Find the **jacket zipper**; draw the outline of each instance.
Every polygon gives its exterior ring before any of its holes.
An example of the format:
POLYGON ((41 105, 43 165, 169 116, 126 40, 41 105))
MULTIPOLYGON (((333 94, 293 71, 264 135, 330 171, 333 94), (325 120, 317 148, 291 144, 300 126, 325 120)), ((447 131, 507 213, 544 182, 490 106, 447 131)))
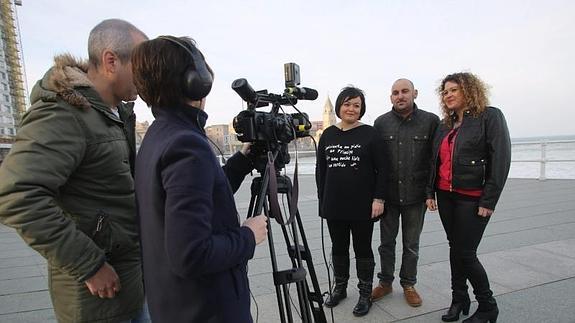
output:
MULTIPOLYGON (((453 145, 450 152, 451 156, 450 171, 450 192, 453 192, 453 173, 454 151, 455 151, 458 134, 457 132, 458 132, 461 127, 463 122, 463 118, 462 117, 462 121, 459 127, 455 133, 454 132, 453 145)), ((453 130, 455 131, 455 127, 453 130)))
POLYGON ((453 190, 453 158, 455 146, 455 142, 456 138, 454 138, 452 147, 450 149, 451 160, 450 161, 450 192, 454 191, 453 190))
POLYGON ((105 213, 101 212, 98 215, 96 227, 92 235, 93 236, 94 236, 99 233, 102 229, 103 227, 103 223, 106 217, 105 213))
POLYGON ((102 225, 104 218, 104 216, 100 216, 98 219, 96 230, 96 232, 97 232, 101 231, 102 225))
MULTIPOLYGON (((451 168, 449 171, 449 177, 451 177, 449 180, 449 191, 452 192, 453 192, 453 157, 455 150, 455 145, 457 142, 457 137, 458 133, 456 131, 453 135, 453 144, 450 150, 451 156, 451 163, 449 163, 449 167, 451 168)), ((455 129, 451 130, 454 131, 455 131, 455 129)), ((461 127, 461 125, 458 126, 461 127)))

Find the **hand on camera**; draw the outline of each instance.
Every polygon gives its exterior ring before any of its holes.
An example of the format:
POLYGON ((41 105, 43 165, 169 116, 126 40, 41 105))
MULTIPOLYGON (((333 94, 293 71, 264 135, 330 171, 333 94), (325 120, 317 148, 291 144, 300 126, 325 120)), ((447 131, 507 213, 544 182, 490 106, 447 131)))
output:
POLYGON ((261 214, 260 215, 246 219, 242 225, 248 227, 253 232, 256 244, 259 244, 265 240, 267 233, 267 217, 261 214))

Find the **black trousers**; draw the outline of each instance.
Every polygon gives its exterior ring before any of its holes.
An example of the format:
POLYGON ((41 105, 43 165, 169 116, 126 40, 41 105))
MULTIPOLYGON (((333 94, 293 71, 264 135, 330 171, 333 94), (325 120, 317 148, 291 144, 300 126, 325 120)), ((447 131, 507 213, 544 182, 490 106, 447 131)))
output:
POLYGON ((353 239, 353 247, 356 258, 369 259, 374 259, 374 255, 372 249, 372 238, 374 223, 371 221, 345 221, 327 220, 328 228, 332 242, 332 255, 335 256, 349 257, 350 233, 353 239))
POLYGON ((477 250, 490 217, 480 217, 478 214, 478 198, 465 196, 455 192, 437 191, 437 197, 438 207, 441 220, 446 233, 450 248, 451 284, 454 301, 469 298, 467 291, 467 279, 471 283, 477 300, 480 305, 491 302, 493 293, 490 288, 488 277, 484 268, 477 257, 477 250))

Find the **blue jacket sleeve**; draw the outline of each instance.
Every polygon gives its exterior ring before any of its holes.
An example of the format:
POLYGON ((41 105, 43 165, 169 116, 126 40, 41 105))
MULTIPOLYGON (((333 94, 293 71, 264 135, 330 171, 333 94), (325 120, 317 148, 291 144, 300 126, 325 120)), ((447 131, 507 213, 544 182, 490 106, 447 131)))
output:
MULTIPOLYGON (((162 157, 161 176, 166 196, 165 211, 165 248, 171 268, 177 274, 183 277, 196 276, 208 273, 221 272, 244 263, 254 255, 255 237, 248 227, 240 227, 237 221, 237 212, 233 203, 233 197, 230 193, 230 205, 214 207, 214 194, 226 194, 225 191, 214 189, 216 185, 222 185, 227 179, 223 175, 208 144, 198 137, 182 136, 173 141, 165 151, 162 157), (229 223, 237 224, 230 227, 229 223)), ((217 201, 222 201, 222 197, 218 197, 217 201)))
POLYGON ((245 177, 248 173, 252 171, 253 165, 250 159, 239 152, 236 152, 233 156, 229 158, 226 164, 222 167, 227 178, 234 193, 238 190, 245 177))

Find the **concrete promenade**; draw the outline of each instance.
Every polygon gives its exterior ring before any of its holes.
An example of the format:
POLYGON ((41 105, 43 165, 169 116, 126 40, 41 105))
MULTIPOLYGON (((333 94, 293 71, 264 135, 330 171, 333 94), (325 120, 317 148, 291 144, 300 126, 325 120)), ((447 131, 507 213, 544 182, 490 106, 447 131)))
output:
MULTIPOLYGON (((501 311, 498 322, 575 322, 575 180, 558 180, 510 179, 487 229, 479 249, 479 256, 487 271, 501 311)), ((333 310, 334 322, 441 322, 440 317, 450 303, 448 245, 437 212, 428 212, 421 239, 418 281, 417 288, 423 299, 423 306, 411 309, 405 302, 398 278, 394 283, 394 293, 375 303, 367 317, 355 318, 352 314, 352 309, 358 299, 353 259, 347 298, 333 310)), ((0 225, 0 322, 55 322, 47 289, 45 261, 24 243, 13 230, 0 225)), ((268 242, 258 247, 248 268, 253 296, 252 309, 254 321, 263 322, 279 322, 276 297, 272 278, 268 242)), ((323 291, 327 290, 327 273, 322 251, 322 226, 317 214, 317 200, 313 176, 300 176, 299 208, 319 281, 323 291)), ((272 227, 280 271, 291 267, 279 225, 274 222, 272 227)), ((250 194, 248 177, 236 197, 241 216, 245 218, 250 194)), ((329 257, 331 243, 324 224, 325 254, 329 257)), ((379 228, 376 224, 372 248, 377 256, 379 228)), ((401 257, 401 237, 398 237, 397 254, 398 264, 401 257)), ((325 309, 326 315, 331 322, 331 310, 325 309)), ((297 296, 295 286, 291 289, 293 297, 297 296)), ((471 314, 476 309, 476 303, 472 303, 471 314)), ((294 310, 295 322, 301 321, 294 310)), ((378 256, 376 270, 380 267, 378 256)))

